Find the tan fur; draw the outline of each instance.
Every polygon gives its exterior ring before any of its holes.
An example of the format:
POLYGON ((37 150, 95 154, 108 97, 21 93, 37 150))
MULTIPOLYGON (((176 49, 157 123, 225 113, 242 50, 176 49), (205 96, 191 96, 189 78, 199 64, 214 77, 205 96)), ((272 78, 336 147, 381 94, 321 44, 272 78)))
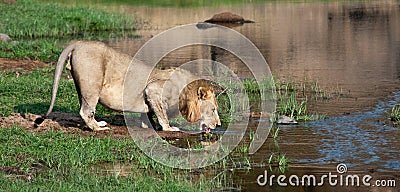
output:
POLYGON ((134 59, 128 55, 120 53, 100 42, 86 41, 78 41, 71 44, 61 53, 56 67, 51 104, 46 116, 51 112, 54 105, 60 77, 66 60, 68 64, 78 92, 81 108, 79 113, 88 127, 95 131, 108 129, 105 122, 97 122, 94 118, 96 106, 98 102, 107 107, 114 110, 119 111, 147 113, 153 111, 156 115, 163 130, 170 131, 175 131, 180 130, 175 127, 171 127, 168 120, 167 111, 179 105, 179 110, 188 121, 193 122, 200 121, 200 128, 204 125, 210 128, 214 128, 220 124, 214 93, 211 87, 204 81, 200 80, 189 72, 181 69, 171 70, 159 70, 134 59), (150 77, 144 75, 151 73, 150 77))
POLYGON ((212 102, 215 106, 217 108, 217 104, 215 99, 215 95, 213 89, 208 83, 207 81, 203 80, 197 80, 192 82, 185 87, 180 94, 179 99, 179 109, 182 115, 183 116, 190 122, 194 122, 199 121, 201 117, 200 110, 200 100, 207 100, 212 102))

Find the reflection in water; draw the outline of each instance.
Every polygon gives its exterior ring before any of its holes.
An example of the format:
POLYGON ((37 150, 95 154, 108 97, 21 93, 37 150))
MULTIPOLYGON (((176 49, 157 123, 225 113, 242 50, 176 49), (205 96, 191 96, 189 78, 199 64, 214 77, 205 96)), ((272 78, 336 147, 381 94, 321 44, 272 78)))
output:
MULTIPOLYGON (((336 100, 311 103, 309 109, 334 117, 325 120, 312 122, 300 126, 280 128, 280 148, 292 161, 292 165, 307 168, 291 170, 298 173, 317 172, 322 168, 311 169, 308 167, 317 166, 333 167, 340 162, 345 162, 351 170, 400 171, 399 141, 400 137, 399 129, 381 123, 387 118, 385 113, 392 106, 400 101, 399 93, 388 99, 391 93, 398 91, 400 72, 400 1, 393 1, 310 3, 262 3, 233 6, 198 8, 158 8, 121 6, 113 9, 130 13, 147 21, 140 31, 142 38, 130 40, 111 40, 112 46, 133 55, 139 47, 154 35, 172 27, 206 20, 216 13, 229 10, 257 23, 231 27, 255 43, 268 62, 274 76, 296 82, 301 82, 305 79, 316 81, 327 90, 339 90, 347 96, 336 100), (391 100, 388 102, 378 102, 385 99, 391 100)), ((213 48, 198 46, 192 46, 179 49, 169 54, 161 62, 163 66, 176 66, 188 61, 199 58, 214 59, 229 66, 243 78, 251 75, 240 63, 238 59, 226 52, 213 48)), ((254 157, 255 161, 267 158, 275 146, 268 141, 254 157)), ((251 174, 238 174, 245 184, 250 182, 245 189, 254 189, 256 173, 261 171, 256 170, 251 174)))
MULTIPOLYGON (((377 2, 307 3, 275 3, 247 4, 239 6, 233 6, 198 8, 165 8, 131 7, 121 6, 113 9, 131 13, 147 22, 139 32, 143 38, 131 40, 119 40, 111 42, 113 46, 133 55, 140 46, 153 36, 167 29, 184 24, 188 24, 206 20, 216 13, 229 10, 251 20, 257 21, 255 23, 232 27, 253 41, 267 60, 273 73, 277 77, 299 82, 309 79, 316 81, 328 90, 339 90, 350 95, 339 102, 318 103, 310 108, 320 112, 335 115, 353 111, 360 111, 367 107, 372 107, 374 103, 396 89, 398 85, 400 54, 400 15, 398 1, 377 2), (331 110, 333 106, 336 110, 331 110)), ((199 57, 206 59, 214 58, 220 62, 232 67, 241 76, 250 76, 247 70, 240 67, 240 61, 217 51, 217 59, 208 49, 192 46, 195 48, 182 48, 166 56, 162 62, 163 66, 176 66, 199 57)))

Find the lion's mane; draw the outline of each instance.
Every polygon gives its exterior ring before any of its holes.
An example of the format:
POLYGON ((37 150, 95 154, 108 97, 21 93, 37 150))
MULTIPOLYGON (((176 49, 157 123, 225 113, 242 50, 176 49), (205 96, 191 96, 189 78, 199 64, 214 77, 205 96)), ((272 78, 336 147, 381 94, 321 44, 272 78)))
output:
POLYGON ((216 106, 214 92, 212 86, 210 86, 209 82, 205 80, 195 80, 187 85, 181 92, 179 96, 179 110, 183 117, 184 117, 190 122, 195 122, 199 120, 200 120, 201 116, 200 109, 200 100, 205 100, 212 101, 216 106))

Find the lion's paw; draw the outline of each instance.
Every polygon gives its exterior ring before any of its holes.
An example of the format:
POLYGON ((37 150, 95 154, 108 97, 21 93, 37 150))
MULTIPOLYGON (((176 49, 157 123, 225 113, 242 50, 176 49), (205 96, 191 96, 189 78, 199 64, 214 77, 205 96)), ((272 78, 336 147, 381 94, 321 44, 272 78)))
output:
POLYGON ((101 122, 96 122, 96 123, 98 126, 103 127, 107 125, 107 122, 103 121, 99 121, 101 122))
POLYGON ((177 127, 170 127, 169 129, 163 130, 166 131, 179 131, 181 130, 177 127))
POLYGON ((141 126, 142 128, 146 128, 146 129, 150 127, 145 123, 143 122, 142 121, 141 126))

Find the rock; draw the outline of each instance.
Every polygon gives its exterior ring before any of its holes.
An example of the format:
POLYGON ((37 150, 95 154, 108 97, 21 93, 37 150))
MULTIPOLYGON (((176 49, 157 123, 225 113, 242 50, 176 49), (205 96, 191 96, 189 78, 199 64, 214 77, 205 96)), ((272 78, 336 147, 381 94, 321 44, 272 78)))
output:
POLYGON ((6 34, 4 34, 0 33, 0 41, 3 42, 10 42, 13 40, 6 34))
POLYGON ((291 118, 287 116, 284 115, 282 116, 278 119, 276 123, 279 124, 285 125, 289 125, 298 124, 298 122, 291 118))
POLYGON ((243 17, 233 13, 229 12, 221 12, 223 13, 216 14, 211 18, 205 21, 205 22, 212 23, 242 23, 240 24, 247 23, 254 23, 254 21, 249 20, 245 20, 243 17))

